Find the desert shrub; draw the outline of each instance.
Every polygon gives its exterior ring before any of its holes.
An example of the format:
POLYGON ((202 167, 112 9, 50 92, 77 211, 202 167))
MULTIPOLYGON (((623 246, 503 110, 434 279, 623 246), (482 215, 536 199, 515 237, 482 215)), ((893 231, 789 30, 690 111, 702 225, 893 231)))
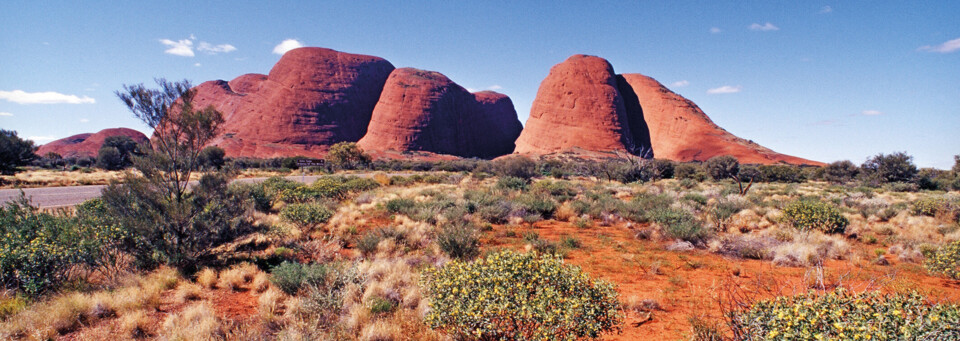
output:
POLYGON ((912 212, 916 215, 924 215, 933 217, 946 208, 948 202, 942 198, 934 197, 926 197, 918 200, 913 203, 912 208, 912 212))
POLYGON ((222 148, 215 146, 209 146, 202 149, 198 155, 198 163, 201 168, 210 169, 220 169, 225 163, 225 152, 222 148))
POLYGON ((492 164, 493 172, 500 176, 510 176, 525 179, 529 179, 537 175, 537 166, 535 162, 524 156, 511 156, 493 161, 492 164))
POLYGON ((804 176, 800 167, 791 165, 761 165, 759 168, 762 180, 766 182, 782 182, 795 183, 805 181, 804 176))
POLYGON ((359 167, 368 165, 371 158, 354 142, 340 142, 331 146, 325 160, 332 165, 344 169, 353 169, 359 167))
POLYGON ((643 177, 653 180, 674 178, 675 166, 673 161, 661 159, 653 159, 651 160, 643 160, 642 165, 643 177))
POLYGON ((622 314, 616 291, 613 285, 601 280, 594 280, 582 272, 579 267, 567 265, 558 257, 529 253, 523 254, 503 250, 472 262, 453 261, 440 268, 431 268, 424 271, 424 288, 430 300, 431 309, 425 318, 428 325, 443 330, 460 338, 473 338, 485 340, 529 340, 599 338, 602 333, 621 330, 622 314))
POLYGON ((903 152, 898 152, 887 155, 881 153, 868 159, 861 167, 861 175, 870 181, 891 183, 889 182, 911 182, 918 171, 917 167, 913 162, 912 157, 903 152))
POLYGON ((447 224, 440 229, 437 236, 437 243, 441 250, 448 254, 452 258, 467 260, 472 259, 479 254, 480 245, 478 228, 470 223, 460 223, 458 224, 447 224))
POLYGON ((681 199, 686 200, 696 204, 699 206, 705 206, 708 202, 708 198, 705 196, 701 194, 697 193, 686 193, 681 199))
MULTIPOLYGON (((658 212, 669 208, 672 204, 674 200, 670 196, 661 194, 656 195, 647 193, 640 193, 633 198, 630 202, 620 205, 620 215, 632 221, 643 223, 652 220, 652 215, 658 212)), ((619 200, 615 199, 618 204, 619 200)))
POLYGON ((710 232, 704 229, 700 221, 688 211, 682 209, 662 208, 653 211, 649 213, 649 219, 660 224, 663 228, 666 235, 672 238, 679 239, 693 243, 701 243, 706 240, 710 232))
POLYGON ((275 194, 267 189, 267 187, 262 183, 251 183, 253 184, 235 182, 230 185, 237 193, 245 193, 244 197, 248 197, 254 208, 259 211, 264 212, 269 212, 273 206, 275 198, 275 194))
POLYGON ((782 211, 787 220, 796 228, 800 230, 808 230, 812 229, 827 233, 843 233, 849 222, 842 214, 836 206, 826 202, 811 200, 797 200, 786 205, 782 211))
POLYGON ((106 170, 118 170, 125 167, 125 161, 120 151, 114 147, 104 146, 98 150, 97 161, 97 167, 106 170))
POLYGON ((377 296, 371 299, 370 306, 370 312, 374 314, 383 314, 391 312, 397 307, 397 302, 377 296))
POLYGON ((724 228, 731 217, 744 209, 748 208, 748 202, 738 200, 722 199, 717 201, 716 205, 709 210, 709 215, 714 221, 718 229, 724 228))
POLYGON ((344 192, 354 192, 356 193, 371 190, 380 187, 380 183, 376 180, 372 178, 352 177, 348 177, 342 182, 341 187, 344 192))
POLYGON ((385 202, 384 206, 387 211, 391 213, 396 213, 408 215, 410 214, 416 205, 416 203, 413 199, 403 198, 394 198, 396 199, 391 199, 385 202))
POLYGON ((517 196, 514 200, 518 206, 522 208, 527 212, 537 214, 543 218, 548 219, 552 217, 554 212, 556 211, 557 205, 550 197, 532 194, 524 194, 517 196))
POLYGON ((709 175, 711 179, 718 180, 735 177, 739 172, 739 162, 735 157, 727 155, 722 156, 716 156, 709 159, 702 165, 707 175, 709 175))
POLYGON ((311 226, 324 223, 333 216, 333 212, 322 203, 295 203, 284 206, 280 213, 280 217, 290 222, 303 226, 311 226))
POLYGON ((564 202, 571 199, 576 196, 578 192, 570 182, 561 180, 556 181, 546 180, 536 182, 533 186, 533 191, 548 194, 560 202, 564 202))
POLYGON ((122 237, 122 231, 114 225, 108 224, 94 215, 102 205, 101 201, 95 200, 78 206, 78 218, 64 214, 53 215, 41 212, 22 196, 0 208, 0 285, 10 288, 18 289, 29 295, 36 295, 56 286, 65 279, 70 268, 78 264, 92 264, 98 260, 107 244, 122 237))
POLYGON ((674 178, 682 180, 687 180, 702 181, 706 178, 706 174, 700 165, 695 163, 681 163, 675 166, 674 174, 674 178))
POLYGON ((329 268, 322 264, 303 264, 285 261, 271 270, 271 274, 270 281, 279 288, 285 292, 292 295, 296 294, 301 288, 310 285, 315 285, 322 282, 326 279, 329 268))
POLYGON ((931 254, 926 260, 924 264, 928 271, 942 275, 955 280, 960 280, 960 241, 954 241, 956 242, 949 243, 941 247, 931 254))
POLYGON ((528 180, 526 179, 510 176, 505 176, 498 179, 496 186, 498 188, 512 190, 518 190, 523 191, 527 189, 528 185, 528 180))
POLYGON ((829 165, 825 166, 822 175, 824 180, 835 183, 845 183, 855 178, 859 172, 859 168, 849 160, 831 162, 829 165))
POLYGON ((380 242, 386 239, 394 238, 399 242, 403 241, 405 235, 394 227, 390 226, 391 227, 379 227, 364 234, 357 242, 357 247, 363 254, 368 255, 375 252, 380 242))
POLYGON ((357 287, 361 289, 366 280, 358 268, 356 263, 335 262, 327 265, 327 273, 322 279, 305 287, 306 293, 302 299, 302 309, 300 313, 313 317, 314 321, 334 320, 343 308, 347 293, 350 292, 350 287, 357 287))
POLYGON ((853 293, 841 288, 822 294, 813 292, 789 297, 779 297, 754 303, 749 308, 734 310, 727 314, 728 322, 732 328, 736 340, 954 340, 960 338, 960 308, 953 305, 929 305, 922 296, 915 293, 907 294, 882 294, 878 292, 853 293))

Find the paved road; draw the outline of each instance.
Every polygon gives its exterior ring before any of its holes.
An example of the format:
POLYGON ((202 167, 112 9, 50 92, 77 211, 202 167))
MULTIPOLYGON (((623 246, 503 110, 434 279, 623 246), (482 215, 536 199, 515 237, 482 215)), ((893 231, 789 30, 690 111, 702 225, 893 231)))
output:
MULTIPOLYGON (((107 186, 101 185, 90 185, 86 186, 49 187, 39 188, 31 188, 23 189, 24 193, 34 206, 42 208, 51 208, 72 206, 83 202, 92 198, 99 197, 102 189, 107 186)), ((5 203, 20 196, 20 189, 0 189, 0 203, 5 203)), ((307 183, 312 183, 321 176, 287 176, 286 178, 292 180, 307 183)), ((248 178, 238 179, 234 181, 248 183, 265 181, 266 177, 259 178, 248 178)), ((374 173, 351 174, 354 175, 364 177, 370 176, 374 173)), ((407 175, 405 174, 397 173, 389 175, 407 175)))

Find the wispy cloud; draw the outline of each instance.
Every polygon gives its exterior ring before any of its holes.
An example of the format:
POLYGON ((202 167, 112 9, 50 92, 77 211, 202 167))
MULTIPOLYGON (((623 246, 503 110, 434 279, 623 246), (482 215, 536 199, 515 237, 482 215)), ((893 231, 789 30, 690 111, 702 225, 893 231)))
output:
POLYGON ((934 46, 928 45, 922 46, 917 50, 925 51, 943 53, 948 53, 960 50, 960 38, 950 40, 941 44, 934 46))
POLYGON ((201 41, 197 47, 197 51, 204 52, 210 54, 223 53, 227 53, 238 50, 237 48, 230 44, 223 44, 215 45, 205 42, 201 41))
POLYGON ((819 13, 824 14, 831 13, 833 10, 831 6, 827 5, 827 6, 822 7, 819 13))
POLYGON ((83 118, 79 120, 81 123, 88 123, 90 120, 86 118, 83 118))
POLYGON ((829 120, 823 120, 812 123, 811 125, 816 126, 831 126, 838 125, 839 121, 837 120, 827 119, 829 120))
MULTIPOLYGON (((175 41, 168 39, 159 39, 160 43, 169 47, 164 53, 186 57, 195 57, 194 46, 195 36, 191 35, 188 39, 183 39, 175 41)), ((212 44, 201 40, 196 47, 196 52, 203 52, 211 55, 221 53, 229 53, 237 50, 237 48, 230 44, 212 44)))
POLYGON ((779 27, 778 27, 773 24, 769 22, 764 23, 763 25, 756 23, 751 24, 748 28, 751 30, 756 31, 774 31, 779 30, 779 27))
POLYGON ((75 95, 68 95, 55 92, 38 92, 30 93, 20 90, 12 91, 0 91, 0 98, 12 102, 22 104, 91 104, 95 103, 95 99, 87 96, 79 97, 75 95))
POLYGON ((168 39, 159 39, 160 43, 169 47, 164 53, 180 56, 187 57, 194 57, 193 44, 192 40, 186 39, 175 41, 168 39))
POLYGON ((52 141, 56 139, 56 137, 52 136, 28 136, 27 138, 28 140, 32 140, 39 143, 52 141))
POLYGON ((720 28, 716 27, 711 27, 709 30, 710 33, 714 34, 718 34, 722 32, 722 30, 720 28))
POLYGON ((708 95, 709 94, 724 94, 737 93, 741 92, 742 88, 743 87, 739 85, 735 86, 725 85, 720 87, 707 90, 708 95))
POLYGON ((689 85, 689 82, 686 80, 682 80, 674 82, 669 86, 676 87, 684 87, 689 85))
POLYGON ((503 88, 502 86, 498 85, 494 84, 496 85, 492 85, 487 88, 489 90, 499 90, 503 88))
POLYGON ((883 115, 883 112, 876 110, 865 110, 861 112, 862 115, 871 116, 883 115))
POLYGON ((298 40, 294 39, 287 39, 278 44, 274 48, 272 53, 282 55, 291 50, 302 47, 305 45, 298 40))
POLYGON ((195 63, 194 66, 196 67, 200 67, 203 65, 200 63, 195 63))
POLYGON ((0 112, 0 117, 8 117, 15 116, 11 113, 7 112, 0 112))

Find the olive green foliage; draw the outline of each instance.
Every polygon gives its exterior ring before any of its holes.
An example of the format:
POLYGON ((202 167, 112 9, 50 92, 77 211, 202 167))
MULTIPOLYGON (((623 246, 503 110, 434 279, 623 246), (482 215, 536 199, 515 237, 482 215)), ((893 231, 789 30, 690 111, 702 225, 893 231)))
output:
POLYGON ((952 172, 960 174, 960 155, 955 155, 954 157, 955 163, 953 167, 952 168, 952 172))
POLYGON ((331 146, 326 157, 326 161, 337 167, 344 169, 353 169, 359 167, 369 165, 371 158, 354 142, 340 142, 331 146))
POLYGON ((120 135, 122 136, 113 136, 107 137, 98 152, 97 163, 97 167, 108 170, 117 170, 132 166, 133 157, 141 155, 138 144, 131 137, 120 135))
POLYGON ((500 176, 510 176, 525 179, 529 179, 537 175, 537 165, 535 162, 524 156, 511 156, 493 161, 491 166, 494 173, 500 176))
POLYGON ((500 178, 499 178, 496 184, 496 187, 499 188, 511 190, 520 190, 522 191, 527 189, 529 181, 526 179, 517 177, 509 176, 505 176, 500 178))
POLYGON ((0 210, 0 283, 3 287, 21 290, 28 295, 36 295, 53 288, 65 279, 70 268, 78 264, 94 264, 100 257, 104 248, 113 241, 122 237, 123 231, 113 225, 105 224, 103 220, 98 218, 102 203, 96 200, 79 205, 77 216, 65 214, 52 215, 40 212, 22 196, 18 199, 7 203, 0 210))
POLYGON ((272 187, 277 199, 285 202, 296 203, 300 203, 314 201, 322 199, 330 199, 339 200, 344 198, 351 193, 356 193, 379 187, 379 183, 372 179, 355 177, 331 176, 325 176, 318 179, 313 183, 309 185, 302 184, 289 180, 275 180, 266 185, 272 187))
POLYGON ((290 222, 303 226, 312 226, 324 223, 333 216, 333 211, 322 203, 295 203, 284 206, 280 213, 280 217, 290 222))
POLYGON ((271 270, 271 274, 270 281, 283 291, 294 296, 302 287, 316 285, 322 283, 327 277, 329 271, 328 267, 323 264, 303 264, 285 261, 271 270))
POLYGON ((919 294, 881 294, 877 292, 854 293, 841 288, 822 294, 812 292, 790 297, 782 297, 758 302, 746 309, 732 311, 727 316, 736 340, 960 340, 960 308, 953 305, 931 305, 919 294))
POLYGON ((799 166, 789 165, 762 165, 758 167, 763 181, 768 182, 776 182, 797 183, 806 180, 802 170, 799 166))
POLYGON ((826 202, 811 200, 798 200, 788 204, 784 207, 783 212, 787 220, 796 228, 800 230, 818 230, 825 233, 843 233, 849 222, 842 214, 836 206, 826 202))
POLYGON ((534 193, 551 196, 556 200, 561 203, 569 200, 575 197, 579 193, 572 183, 562 180, 542 180, 533 184, 532 189, 534 193))
POLYGON ((748 207, 748 203, 744 201, 721 199, 710 209, 709 214, 716 224, 717 230, 722 230, 731 217, 744 209, 748 207))
POLYGON ((700 164, 692 163, 681 163, 676 165, 674 173, 674 178, 683 180, 686 179, 699 181, 703 181, 707 176, 700 164))
POLYGON ((550 219, 557 208, 558 204, 549 197, 535 194, 520 194, 513 201, 528 213, 531 214, 536 214, 545 219, 550 219))
POLYGON ((671 208, 662 208, 653 211, 648 214, 650 220, 656 222, 662 226, 666 235, 670 237, 690 242, 695 244, 704 242, 709 236, 709 232, 695 216, 686 210, 671 208))
POLYGON ((855 178, 859 172, 859 168, 849 160, 831 162, 830 164, 824 167, 823 176, 824 180, 835 183, 845 183, 855 178))
POLYGON ((416 201, 412 199, 404 198, 395 198, 387 201, 384 206, 387 211, 391 213, 398 213, 408 215, 412 212, 416 205, 416 201))
POLYGON ((517 253, 503 250, 472 262, 453 261, 440 268, 431 268, 424 271, 424 288, 430 301, 430 309, 425 319, 431 327, 443 330, 461 339, 502 340, 576 340, 586 338, 597 339, 604 333, 619 331, 623 316, 614 286, 604 281, 592 279, 578 267, 567 265, 558 257, 541 255, 537 253, 517 253))
POLYGON ((406 236, 394 227, 390 226, 388 227, 380 227, 365 233, 357 242, 357 248, 365 255, 369 255, 375 252, 380 242, 387 239, 393 239, 399 242, 403 242, 406 236))
POLYGON ((944 212, 948 209, 949 203, 948 201, 941 197, 924 197, 914 202, 912 206, 912 210, 914 214, 919 215, 931 216, 932 217, 936 216, 940 213, 944 212))
POLYGON ((955 280, 960 280, 960 241, 956 241, 944 245, 935 252, 927 257, 924 266, 931 272, 936 273, 955 280))
POLYGON ((198 162, 199 166, 205 169, 219 169, 224 166, 225 162, 225 152, 222 148, 215 146, 209 146, 202 149, 198 156, 199 160, 198 162))
POLYGON ((34 153, 35 147, 33 141, 21 139, 17 135, 16 131, 0 129, 0 174, 9 174, 14 172, 19 166, 23 166, 28 164, 36 157, 34 153))
POLYGON ((712 179, 717 180, 725 179, 735 177, 739 172, 739 161, 733 156, 726 155, 724 156, 716 156, 709 159, 703 165, 705 171, 712 179))
POLYGON ((120 152, 116 148, 110 147, 102 148, 98 151, 97 160, 97 167, 106 170, 118 170, 124 168, 124 164, 123 157, 120 152))
POLYGON ((882 153, 868 159, 861 167, 861 173, 867 180, 871 181, 884 183, 897 182, 911 182, 918 171, 917 167, 913 162, 913 157, 903 152, 897 152, 886 155, 882 153))
POLYGON ((675 165, 673 161, 660 159, 650 159, 641 161, 641 169, 643 173, 642 178, 655 181, 661 179, 668 179, 674 177, 675 165))
POLYGON ((452 258, 467 260, 472 259, 478 255, 480 250, 479 232, 477 227, 471 223, 461 221, 457 219, 456 223, 447 224, 440 228, 437 237, 437 243, 441 250, 448 254, 452 258))

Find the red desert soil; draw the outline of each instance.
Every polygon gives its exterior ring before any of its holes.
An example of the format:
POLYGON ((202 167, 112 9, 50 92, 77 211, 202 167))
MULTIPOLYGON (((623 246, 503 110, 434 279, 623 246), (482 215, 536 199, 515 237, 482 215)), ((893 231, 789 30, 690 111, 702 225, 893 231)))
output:
MULTIPOLYGON (((605 227, 578 228, 566 222, 546 221, 513 229, 513 237, 506 237, 511 228, 501 227, 486 233, 482 242, 486 248, 503 248, 522 249, 526 247, 523 237, 524 233, 535 232, 542 238, 556 243, 569 236, 579 239, 583 246, 567 253, 565 262, 579 266, 594 278, 601 278, 617 285, 622 302, 635 295, 638 299, 654 299, 663 309, 654 311, 650 320, 637 325, 642 319, 637 313, 627 313, 622 334, 605 336, 603 340, 634 340, 647 338, 651 340, 676 340, 688 338, 691 333, 689 316, 701 316, 717 322, 722 313, 718 299, 733 289, 761 292, 756 298, 770 297, 773 292, 789 295, 805 292, 814 286, 816 273, 805 268, 779 267, 768 261, 731 258, 699 250, 684 252, 665 251, 666 242, 634 239, 634 231, 623 224, 605 227), (734 269, 739 269, 739 276, 734 275, 734 269)), ((874 265, 866 261, 855 263, 845 260, 827 262, 824 266, 823 283, 828 287, 839 285, 855 290, 877 289, 886 292, 904 292, 916 290, 934 301, 960 302, 960 282, 925 275, 922 266, 891 260, 892 266, 874 265)))

